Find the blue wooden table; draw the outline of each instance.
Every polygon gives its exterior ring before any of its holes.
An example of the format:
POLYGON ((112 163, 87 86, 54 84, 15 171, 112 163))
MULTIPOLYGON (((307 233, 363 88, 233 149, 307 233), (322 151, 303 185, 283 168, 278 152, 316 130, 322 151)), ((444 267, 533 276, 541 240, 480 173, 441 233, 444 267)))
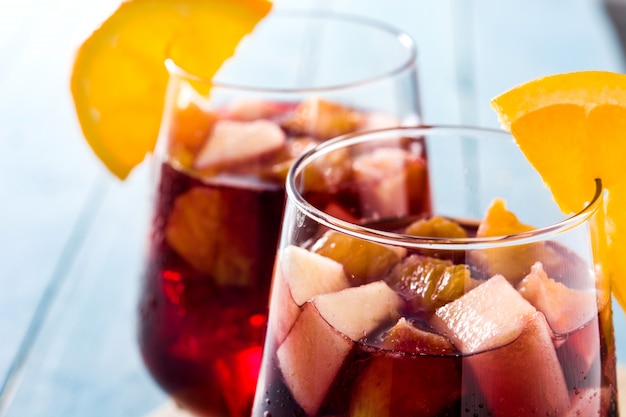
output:
MULTIPOLYGON (((111 176, 89 150, 77 125, 69 92, 69 74, 75 49, 86 34, 118 5, 119 0, 3 0, 0 15, 0 386, 0 416, 145 416, 168 401, 144 371, 135 345, 134 317, 140 271, 148 223, 149 167, 142 164, 124 183, 111 176)), ((625 72, 625 63, 617 32, 602 2, 591 0, 510 0, 497 2, 486 0, 275 0, 275 7, 324 8, 385 20, 415 37, 419 51, 419 78, 425 123, 458 123, 497 127, 496 117, 489 107, 489 99, 514 85, 541 75, 574 70, 597 69, 625 72)), ((617 308, 615 316, 619 360, 626 359, 626 325, 623 312, 617 308)), ((610 0, 613 9, 626 14, 624 0, 610 0)))

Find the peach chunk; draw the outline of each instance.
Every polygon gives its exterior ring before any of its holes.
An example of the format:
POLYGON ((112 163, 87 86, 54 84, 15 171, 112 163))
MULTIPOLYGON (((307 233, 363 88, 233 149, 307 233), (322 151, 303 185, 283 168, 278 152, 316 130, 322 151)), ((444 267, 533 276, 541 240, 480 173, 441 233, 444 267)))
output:
POLYGON ((338 372, 352 348, 354 342, 342 335, 323 319, 313 303, 307 302, 304 306, 300 315, 282 344, 276 352, 278 364, 285 382, 293 397, 308 415, 316 415, 326 396, 338 372))
POLYGON ((215 167, 222 167, 241 163, 280 149, 286 143, 286 135, 276 123, 266 120, 259 120, 251 122, 246 122, 226 120, 222 120, 215 123, 211 134, 203 147, 199 152, 193 166, 198 169, 205 169, 215 167))
POLYGON ((484 395, 489 408, 495 417, 536 416, 546 416, 559 415, 569 408, 568 390, 552 339, 552 334, 544 316, 522 297, 503 276, 495 276, 458 299, 438 309, 432 322, 433 326, 444 335, 448 336, 462 353, 471 354, 464 359, 469 365, 480 392, 474 395, 484 395))
POLYGON ((291 245, 285 248, 282 252, 279 261, 282 267, 282 271, 294 301, 300 306, 313 297, 319 294, 338 291, 350 286, 349 282, 345 275, 343 267, 341 264, 331 259, 299 247, 291 245))

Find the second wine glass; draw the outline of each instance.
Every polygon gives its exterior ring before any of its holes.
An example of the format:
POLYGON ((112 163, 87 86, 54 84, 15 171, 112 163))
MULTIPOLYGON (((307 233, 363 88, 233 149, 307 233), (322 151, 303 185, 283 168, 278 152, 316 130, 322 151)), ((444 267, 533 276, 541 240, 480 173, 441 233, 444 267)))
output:
POLYGON ((240 44, 234 58, 228 61, 212 80, 202 78, 202 50, 197 57, 176 56, 175 43, 167 67, 171 76, 160 133, 154 157, 154 190, 153 219, 139 303, 139 344, 144 362, 157 383, 182 407, 197 415, 240 417, 249 416, 263 348, 270 283, 285 197, 284 184, 289 167, 298 156, 320 142, 353 131, 417 123, 419 116, 415 45, 409 35, 380 23, 353 17, 321 13, 273 12, 240 44))

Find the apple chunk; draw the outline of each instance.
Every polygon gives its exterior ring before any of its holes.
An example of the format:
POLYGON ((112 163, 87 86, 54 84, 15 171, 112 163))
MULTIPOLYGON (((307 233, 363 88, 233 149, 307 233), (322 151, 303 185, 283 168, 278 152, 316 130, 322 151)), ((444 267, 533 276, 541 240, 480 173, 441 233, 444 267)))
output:
POLYGON ((596 299, 595 288, 591 290, 577 290, 571 289, 561 283, 549 278, 540 262, 536 262, 531 268, 531 272, 518 284, 518 290, 535 308, 543 313, 552 329, 559 334, 567 334, 581 327, 597 316, 598 307, 596 299))
POLYGON ((195 164, 195 168, 202 169, 220 166, 226 166, 239 163, 280 149, 286 141, 286 135, 276 123, 266 120, 259 120, 251 122, 246 122, 226 120, 216 122, 211 133, 203 148, 199 152, 195 164))
POLYGON ((569 396, 564 376, 553 344, 551 331, 543 314, 539 312, 518 293, 504 277, 498 275, 454 301, 438 309, 432 322, 433 326, 443 334, 449 337, 462 353, 469 354, 465 359, 489 408, 496 417, 560 415, 569 407, 569 396))
POLYGON ((461 352, 469 354, 503 346, 515 340, 522 332, 526 323, 534 314, 536 310, 530 303, 523 298, 503 276, 496 275, 459 298, 437 309, 431 323, 436 330, 450 338, 461 352))
POLYGON ((353 170, 355 179, 358 186, 361 200, 364 208, 368 209, 368 216, 375 218, 384 218, 405 215, 408 210, 407 182, 406 171, 407 152, 399 148, 381 148, 369 153, 358 156, 354 161, 353 170))
POLYGON ((282 272, 282 267, 279 262, 275 262, 273 276, 272 291, 270 299, 268 327, 268 333, 273 335, 276 343, 280 344, 284 339, 295 322, 300 313, 300 308, 293 299, 282 272))
POLYGON ((346 337, 342 335, 323 319, 313 303, 307 302, 293 327, 276 353, 279 367, 281 371, 286 385, 297 402, 308 415, 316 415, 340 369, 351 350, 354 343, 346 337))
POLYGON ((314 297, 312 301, 323 318, 338 331, 356 342, 384 323, 394 321, 399 318, 399 310, 402 304, 402 298, 383 281, 377 281, 363 286, 348 288, 338 292, 323 294, 314 297))
POLYGON ((282 270, 294 301, 300 306, 313 297, 319 294, 338 291, 351 286, 344 272, 342 264, 324 256, 314 253, 302 248, 293 245, 285 248, 282 252, 279 261, 282 266, 282 270))

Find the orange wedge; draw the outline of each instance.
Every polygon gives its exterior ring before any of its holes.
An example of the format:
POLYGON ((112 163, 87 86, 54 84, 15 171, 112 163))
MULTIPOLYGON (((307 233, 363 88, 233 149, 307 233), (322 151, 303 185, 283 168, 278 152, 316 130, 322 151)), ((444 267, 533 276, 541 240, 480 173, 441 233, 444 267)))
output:
POLYGON ((614 295, 626 312, 626 176, 623 171, 626 166, 626 75, 602 71, 583 71, 553 75, 536 79, 516 87, 493 99, 491 103, 504 127, 511 132, 523 153, 539 173, 564 213, 573 213, 582 209, 594 193, 594 179, 600 178, 605 189, 604 222, 605 243, 599 244, 603 251, 599 255, 603 272, 611 281, 614 295))
POLYGON ((84 136, 95 153, 112 173, 123 180, 154 147, 160 124, 168 75, 164 63, 167 57, 174 52, 178 65, 199 72, 203 78, 211 79, 226 59, 233 55, 238 44, 270 10, 272 4, 267 0, 127 0, 81 45, 75 58, 71 79, 71 89, 78 118, 84 136))

